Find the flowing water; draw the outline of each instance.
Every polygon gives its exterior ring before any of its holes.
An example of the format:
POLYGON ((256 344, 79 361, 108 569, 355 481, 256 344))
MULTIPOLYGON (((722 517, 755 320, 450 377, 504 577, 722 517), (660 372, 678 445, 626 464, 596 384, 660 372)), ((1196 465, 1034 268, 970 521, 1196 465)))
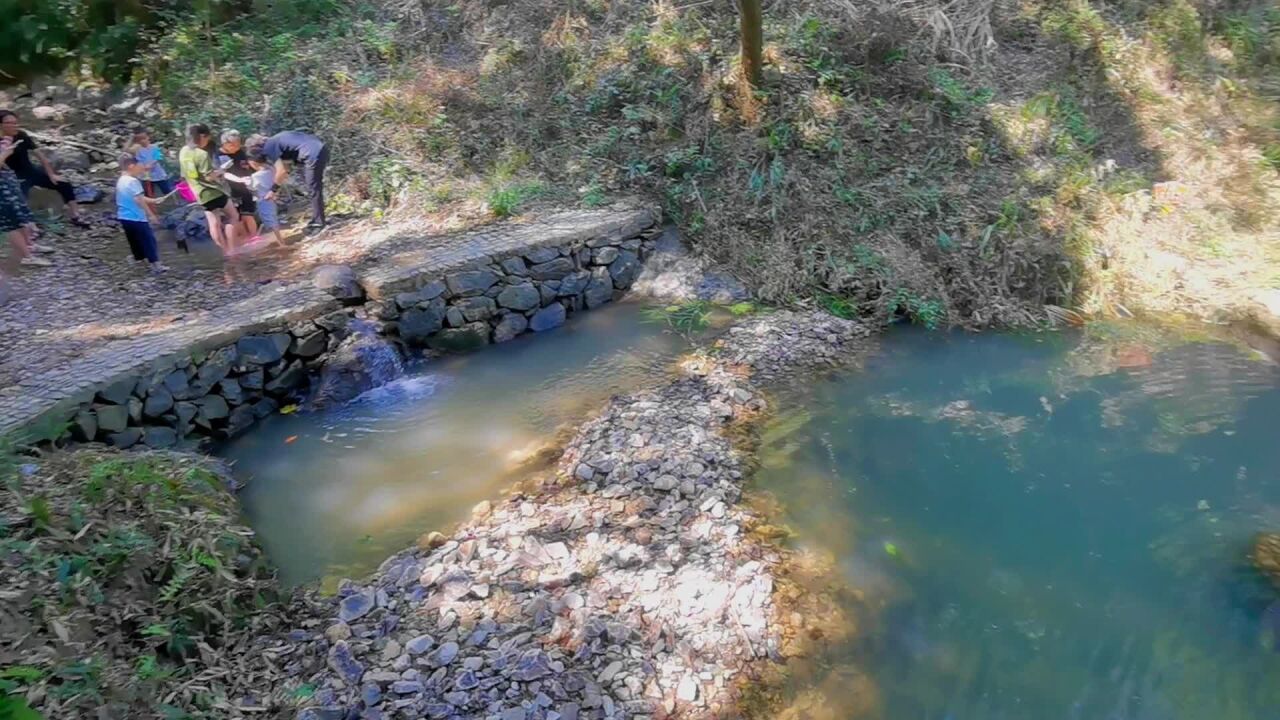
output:
MULTIPOLYGON (((782 717, 847 719, 860 715, 891 720, 1273 720, 1280 715, 1280 596, 1251 570, 1245 558, 1253 532, 1280 529, 1280 372, 1232 347, 1211 342, 1177 343, 1153 334, 1121 328, 1089 336, 951 336, 894 330, 865 369, 812 387, 766 428, 758 488, 776 496, 801 548, 829 557, 839 578, 858 588, 858 599, 847 601, 858 625, 853 640, 829 648, 810 671, 860 672, 874 681, 796 705, 782 717)), ((812 681, 812 690, 842 685, 812 681)))
POLYGON ((425 362, 394 382, 368 392, 346 405, 318 412, 276 416, 224 448, 223 455, 233 461, 237 477, 247 483, 240 498, 252 526, 286 582, 307 582, 327 575, 364 576, 388 556, 412 544, 420 534, 463 520, 477 502, 493 498, 519 478, 521 465, 554 438, 557 429, 590 416, 613 394, 627 392, 669 373, 675 358, 690 347, 686 338, 644 318, 642 304, 619 303, 573 317, 567 325, 548 333, 530 335, 472 354, 425 362))

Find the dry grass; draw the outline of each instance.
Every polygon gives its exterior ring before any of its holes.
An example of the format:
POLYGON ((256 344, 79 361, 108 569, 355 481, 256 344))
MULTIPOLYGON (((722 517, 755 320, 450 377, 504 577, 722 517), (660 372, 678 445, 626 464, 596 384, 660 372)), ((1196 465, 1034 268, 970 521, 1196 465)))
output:
MULTIPOLYGON (((737 74, 737 14, 729 3, 522 0, 501 5, 389 3, 372 20, 395 38, 391 61, 352 63, 369 51, 326 54, 298 67, 308 78, 327 77, 326 104, 276 116, 304 116, 342 148, 335 161, 347 184, 334 202, 354 210, 424 219, 432 226, 456 226, 543 204, 599 204, 611 196, 641 192, 659 200, 700 251, 751 283, 766 302, 821 304, 834 312, 886 320, 899 315, 927 325, 1033 325, 1047 320, 1046 304, 1092 313, 1151 310, 1210 315, 1280 283, 1273 248, 1278 144, 1274 106, 1273 35, 1258 35, 1220 9, 1201 13, 1183 0, 1141 0, 1119 8, 1093 1, 901 0, 868 5, 841 0, 799 0, 766 8, 765 83, 746 93, 737 74)), ((361 44, 360 36, 339 34, 340 42, 361 44)))

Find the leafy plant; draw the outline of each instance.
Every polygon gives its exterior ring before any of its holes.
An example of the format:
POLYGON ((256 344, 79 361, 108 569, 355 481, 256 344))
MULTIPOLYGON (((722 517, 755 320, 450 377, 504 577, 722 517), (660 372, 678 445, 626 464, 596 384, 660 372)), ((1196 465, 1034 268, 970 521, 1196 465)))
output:
POLYGON ((486 196, 486 202, 490 211, 495 217, 504 218, 518 214, 525 203, 543 192, 542 186, 535 183, 512 183, 491 189, 486 196))
POLYGON ((645 309, 642 314, 646 321, 666 324, 672 329, 685 336, 701 331, 709 325, 712 307, 710 303, 700 300, 693 300, 677 304, 660 307, 650 307, 645 309))

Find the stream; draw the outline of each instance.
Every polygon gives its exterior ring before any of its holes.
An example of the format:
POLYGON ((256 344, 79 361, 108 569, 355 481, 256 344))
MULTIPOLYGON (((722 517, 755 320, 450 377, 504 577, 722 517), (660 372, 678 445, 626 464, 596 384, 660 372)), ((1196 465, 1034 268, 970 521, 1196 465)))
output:
MULTIPOLYGON (((1077 333, 952 335, 900 328, 887 332, 866 367, 780 393, 761 438, 760 467, 750 489, 774 500, 764 504, 794 531, 793 546, 826 564, 829 579, 854 590, 839 595, 853 626, 794 668, 782 720, 1022 720, 1243 720, 1280 717, 1280 596, 1250 566, 1245 555, 1254 532, 1280 529, 1280 453, 1274 427, 1280 412, 1280 370, 1235 346, 1139 326, 1117 324, 1077 333)), ((676 358, 715 330, 690 339, 646 318, 643 304, 621 303, 574 317, 566 327, 477 353, 413 364, 406 376, 337 409, 275 417, 223 449, 241 479, 244 510, 287 584, 363 576, 428 530, 447 530, 481 500, 493 500, 523 476, 527 460, 605 405, 609 397, 669 378, 676 358)))
POLYGON ((495 498, 520 478, 522 465, 555 438, 557 431, 594 414, 613 396, 669 376, 675 357, 691 348, 690 340, 644 317, 644 304, 626 301, 574 316, 566 326, 547 333, 526 335, 492 349, 413 364, 403 378, 368 392, 350 404, 321 412, 274 416, 222 449, 239 479, 247 484, 239 495, 251 525, 287 584, 367 575, 389 556, 410 545, 426 531, 443 530, 467 517, 474 504, 495 498))
POLYGON ((1275 427, 1280 411, 1280 372, 1224 343, 1172 341, 1150 330, 1120 327, 1085 334, 944 336, 908 330, 891 330, 869 366, 796 394, 766 430, 757 487, 776 495, 799 547, 826 557, 863 598, 848 603, 858 625, 852 639, 832 648, 809 673, 788 718, 884 717, 894 720, 988 720, 1046 718, 1093 720, 1242 720, 1280 717, 1280 596, 1247 565, 1246 554, 1255 531, 1280 528, 1280 454, 1275 427), (874 683, 856 686, 823 680, 823 673, 867 673, 874 683))

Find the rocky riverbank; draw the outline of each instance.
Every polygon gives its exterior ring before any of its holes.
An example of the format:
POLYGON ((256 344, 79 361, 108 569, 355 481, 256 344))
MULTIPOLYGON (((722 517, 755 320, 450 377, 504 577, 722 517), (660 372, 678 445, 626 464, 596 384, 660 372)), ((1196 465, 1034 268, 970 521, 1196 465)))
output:
POLYGON ((720 717, 734 714, 743 683, 782 658, 783 644, 806 620, 777 605, 774 589, 788 554, 750 531, 759 521, 740 500, 750 458, 732 439, 766 408, 763 386, 792 373, 813 371, 857 359, 869 333, 862 326, 820 314, 778 313, 756 317, 731 330, 718 346, 683 363, 683 375, 663 388, 617 399, 576 434, 553 469, 501 503, 482 503, 452 535, 430 533, 415 548, 388 559, 367 582, 345 582, 331 604, 315 606, 287 645, 274 648, 272 661, 289 676, 283 685, 315 689, 299 718, 476 718, 527 719, 720 717))

